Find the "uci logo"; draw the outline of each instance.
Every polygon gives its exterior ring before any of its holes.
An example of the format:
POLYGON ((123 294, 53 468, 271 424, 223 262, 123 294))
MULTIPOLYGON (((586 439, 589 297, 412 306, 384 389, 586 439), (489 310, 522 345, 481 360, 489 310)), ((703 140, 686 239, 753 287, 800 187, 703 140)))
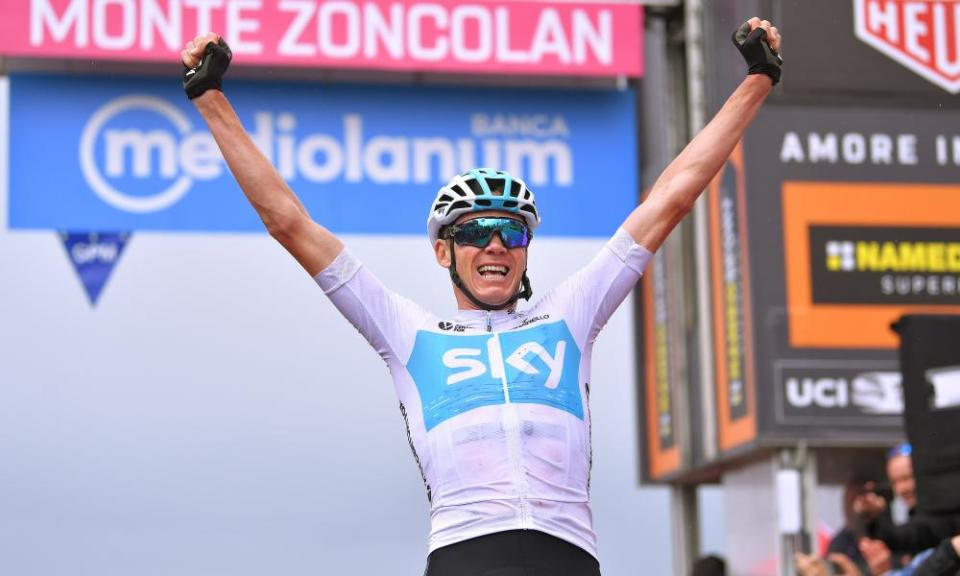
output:
POLYGON ((852 379, 841 377, 790 377, 785 380, 786 398, 789 404, 796 408, 816 408, 832 409, 852 407, 863 413, 886 415, 902 414, 903 406, 901 379, 899 372, 874 371, 855 375, 852 379))
POLYGON ((814 406, 825 408, 835 408, 849 406, 849 389, 848 380, 841 378, 790 378, 786 380, 787 401, 794 407, 803 408, 814 406))
POLYGON ((106 203, 119 210, 141 214, 167 209, 185 196, 197 179, 207 180, 219 177, 223 172, 222 157, 211 134, 194 130, 187 116, 167 101, 149 95, 131 95, 114 99, 97 110, 86 123, 80 139, 79 154, 82 173, 90 188, 106 203))

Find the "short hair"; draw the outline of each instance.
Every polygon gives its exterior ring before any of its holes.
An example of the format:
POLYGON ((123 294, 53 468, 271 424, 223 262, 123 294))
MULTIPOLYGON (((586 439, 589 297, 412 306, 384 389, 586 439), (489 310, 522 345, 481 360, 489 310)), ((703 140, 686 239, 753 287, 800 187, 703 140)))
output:
POLYGON ((912 455, 912 446, 909 442, 905 442, 896 445, 888 451, 887 456, 887 460, 891 460, 896 457, 901 456, 908 456, 908 457, 912 455))
POLYGON ((726 576, 726 563, 722 558, 716 555, 709 555, 700 558, 693 564, 691 576, 726 576))

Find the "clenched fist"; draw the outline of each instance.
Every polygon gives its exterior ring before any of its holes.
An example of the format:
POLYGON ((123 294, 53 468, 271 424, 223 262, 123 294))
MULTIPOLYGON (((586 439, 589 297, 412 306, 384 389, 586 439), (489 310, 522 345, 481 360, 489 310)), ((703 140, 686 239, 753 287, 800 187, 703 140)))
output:
POLYGON ((229 66, 233 54, 226 43, 216 33, 200 34, 186 45, 181 53, 181 60, 184 66, 183 79, 183 87, 188 98, 193 99, 211 89, 222 90, 222 79, 229 66))
POLYGON ((771 78, 774 85, 779 82, 783 61, 780 55, 781 39, 779 31, 769 21, 754 17, 741 25, 735 32, 733 36, 733 41, 743 56, 748 66, 748 74, 765 74, 771 78))

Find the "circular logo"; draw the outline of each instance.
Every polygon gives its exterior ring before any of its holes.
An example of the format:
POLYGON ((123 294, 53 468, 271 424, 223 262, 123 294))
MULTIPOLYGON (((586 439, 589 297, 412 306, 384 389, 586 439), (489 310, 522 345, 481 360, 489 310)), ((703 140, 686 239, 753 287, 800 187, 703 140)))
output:
POLYGON ((187 134, 191 128, 189 120, 171 104, 159 98, 145 95, 132 95, 119 98, 108 103, 96 111, 86 124, 81 136, 79 152, 81 169, 84 177, 91 188, 102 200, 117 209, 135 213, 147 213, 166 209, 181 199, 190 188, 193 182, 191 178, 182 174, 168 187, 155 194, 148 196, 132 196, 124 193, 107 182, 97 166, 94 153, 96 140, 105 124, 120 113, 130 110, 137 109, 153 111, 170 121, 181 134, 187 134))

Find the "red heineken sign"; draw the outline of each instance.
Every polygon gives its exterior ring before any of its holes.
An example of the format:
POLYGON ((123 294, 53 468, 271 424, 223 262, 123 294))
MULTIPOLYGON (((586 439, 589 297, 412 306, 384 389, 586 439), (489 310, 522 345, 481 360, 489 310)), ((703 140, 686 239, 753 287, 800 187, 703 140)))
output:
POLYGON ((951 93, 960 93, 960 0, 854 0, 854 17, 857 37, 916 73, 951 93))

